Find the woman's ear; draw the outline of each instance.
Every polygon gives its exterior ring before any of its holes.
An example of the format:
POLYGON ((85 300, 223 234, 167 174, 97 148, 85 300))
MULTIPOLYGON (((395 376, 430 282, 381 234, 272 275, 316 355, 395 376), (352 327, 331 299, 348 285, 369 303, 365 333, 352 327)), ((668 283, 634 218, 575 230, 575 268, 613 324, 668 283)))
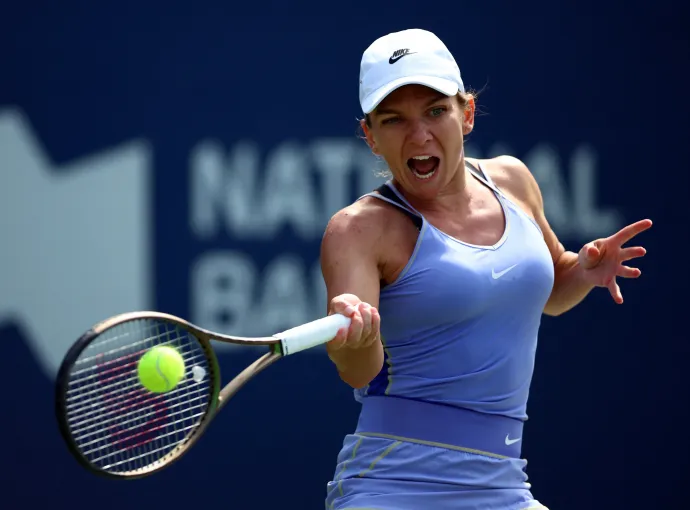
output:
POLYGON ((463 128, 463 135, 465 136, 471 133, 474 127, 475 111, 476 106, 475 102, 474 97, 470 96, 467 100, 466 104, 464 108, 462 128, 463 128))
POLYGON ((361 119, 360 124, 363 132, 365 136, 365 139, 370 148, 375 155, 379 155, 377 151, 376 144, 371 128, 367 124, 366 119, 361 119))

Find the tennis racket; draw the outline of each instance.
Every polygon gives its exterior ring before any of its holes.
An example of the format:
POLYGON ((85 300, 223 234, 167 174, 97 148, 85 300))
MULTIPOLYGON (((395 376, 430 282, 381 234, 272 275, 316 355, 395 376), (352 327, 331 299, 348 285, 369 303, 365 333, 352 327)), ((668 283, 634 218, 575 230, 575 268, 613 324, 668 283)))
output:
POLYGON ((203 329, 175 316, 156 312, 135 312, 115 316, 95 325, 80 337, 66 354, 58 372, 56 383, 55 409, 60 431, 71 453, 83 467, 96 474, 115 479, 132 479, 151 475, 179 460, 199 439, 212 420, 238 390, 263 370, 281 358, 325 343, 334 338, 340 328, 349 326, 351 320, 339 314, 331 315, 267 337, 250 338, 223 335, 203 329), (137 368, 139 358, 154 346, 171 345, 183 356, 186 374, 176 387, 166 393, 151 393, 138 381, 137 368), (222 388, 218 362, 211 344, 211 340, 243 345, 267 346, 268 352, 259 357, 222 388))

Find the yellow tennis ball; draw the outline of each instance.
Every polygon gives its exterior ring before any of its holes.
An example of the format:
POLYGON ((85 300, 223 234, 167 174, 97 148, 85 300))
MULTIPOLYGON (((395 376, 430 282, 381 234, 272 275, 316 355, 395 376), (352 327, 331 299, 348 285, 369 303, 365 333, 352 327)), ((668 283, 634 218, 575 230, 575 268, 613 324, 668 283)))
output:
POLYGON ((140 358, 137 369, 139 379, 143 386, 153 393, 164 393, 174 389, 184 376, 185 370, 185 364, 183 359, 179 352, 172 347, 166 346, 158 346, 151 349, 140 358))

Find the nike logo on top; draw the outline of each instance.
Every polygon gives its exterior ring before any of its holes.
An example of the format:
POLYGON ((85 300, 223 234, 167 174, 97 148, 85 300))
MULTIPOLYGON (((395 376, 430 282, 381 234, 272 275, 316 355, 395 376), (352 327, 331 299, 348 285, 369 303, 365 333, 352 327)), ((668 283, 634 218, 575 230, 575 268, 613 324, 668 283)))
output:
POLYGON ((497 272, 492 268, 492 275, 493 279, 498 279, 500 278, 517 266, 519 264, 515 264, 501 271, 497 272))
POLYGON ((521 438, 511 439, 509 437, 509 433, 505 438, 505 443, 508 447, 509 446, 516 443, 521 440, 521 438))
POLYGON ((410 50, 408 49, 399 49, 398 51, 397 49, 389 59, 389 64, 393 64, 405 56, 410 54, 414 54, 416 52, 410 52, 410 50))

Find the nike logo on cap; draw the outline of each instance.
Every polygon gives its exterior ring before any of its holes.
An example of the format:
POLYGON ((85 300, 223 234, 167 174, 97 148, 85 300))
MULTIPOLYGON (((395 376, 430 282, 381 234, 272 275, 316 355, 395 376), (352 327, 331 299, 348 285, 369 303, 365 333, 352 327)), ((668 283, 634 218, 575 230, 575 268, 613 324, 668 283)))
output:
POLYGON ((399 49, 398 51, 397 49, 389 59, 389 64, 393 64, 405 56, 410 54, 414 54, 416 52, 410 52, 410 50, 408 49, 399 49))

